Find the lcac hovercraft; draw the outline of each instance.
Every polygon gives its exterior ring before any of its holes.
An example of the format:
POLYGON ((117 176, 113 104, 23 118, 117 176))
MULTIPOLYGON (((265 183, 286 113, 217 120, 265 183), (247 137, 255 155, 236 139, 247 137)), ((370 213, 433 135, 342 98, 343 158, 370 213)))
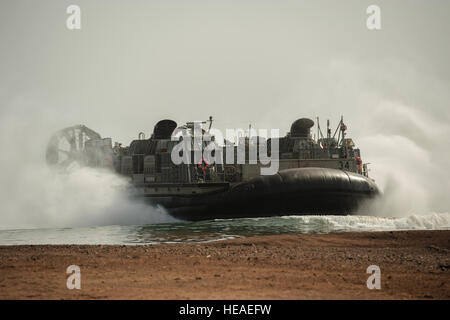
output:
MULTIPOLYGON (((82 166, 109 168, 115 172, 128 178, 137 198, 143 198, 151 204, 163 206, 172 216, 186 220, 201 220, 221 218, 256 217, 284 215, 327 214, 343 215, 355 213, 362 204, 375 198, 380 192, 373 179, 369 178, 367 164, 362 162, 360 151, 346 134, 347 129, 342 117, 333 135, 328 122, 325 136, 317 122, 317 140, 310 133, 315 121, 305 118, 294 121, 286 136, 268 139, 244 139, 242 145, 228 141, 214 147, 225 157, 231 151, 235 160, 239 150, 248 151, 255 142, 257 150, 263 140, 269 151, 272 145, 278 144, 277 173, 262 176, 261 169, 267 165, 250 161, 227 163, 211 163, 202 158, 199 162, 175 164, 170 154, 182 140, 175 135, 181 131, 193 133, 195 124, 191 122, 179 127, 173 120, 161 120, 155 125, 152 135, 147 140, 143 132, 127 148, 118 143, 113 146, 110 138, 103 138, 96 132, 82 125, 59 130, 50 140, 46 157, 49 165, 65 170, 75 163, 82 166)), ((203 123, 204 127, 209 123, 209 128, 201 128, 201 136, 209 135, 207 141, 215 141, 210 131, 212 122, 211 118, 203 123)), ((201 143, 201 151, 208 147, 206 143, 201 143)))

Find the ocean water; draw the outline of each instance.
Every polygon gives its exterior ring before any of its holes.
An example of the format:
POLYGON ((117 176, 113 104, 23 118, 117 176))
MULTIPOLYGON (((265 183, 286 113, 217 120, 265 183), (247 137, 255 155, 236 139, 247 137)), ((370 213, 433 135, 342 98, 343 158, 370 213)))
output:
POLYGON ((367 216, 288 216, 264 218, 223 219, 194 222, 179 222, 124 226, 117 225, 76 228, 24 229, 10 230, 0 230, 0 245, 75 244, 102 244, 106 245, 123 244, 127 245, 216 241, 260 235, 287 234, 320 234, 356 231, 360 232, 375 231, 418 230, 450 230, 450 213, 434 213, 425 215, 415 215, 399 218, 367 216))

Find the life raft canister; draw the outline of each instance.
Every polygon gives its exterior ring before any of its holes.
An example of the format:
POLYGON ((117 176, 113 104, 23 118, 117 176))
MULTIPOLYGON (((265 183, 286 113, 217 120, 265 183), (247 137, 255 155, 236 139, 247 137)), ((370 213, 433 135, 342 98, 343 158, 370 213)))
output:
POLYGON ((359 157, 354 157, 354 158, 356 161, 356 168, 357 168, 359 173, 362 174, 362 159, 359 157))
POLYGON ((198 163, 198 165, 197 163, 198 168, 202 170, 204 176, 206 176, 206 171, 209 167, 209 163, 206 159, 202 158, 198 163), (206 165, 203 165, 204 164, 206 165))

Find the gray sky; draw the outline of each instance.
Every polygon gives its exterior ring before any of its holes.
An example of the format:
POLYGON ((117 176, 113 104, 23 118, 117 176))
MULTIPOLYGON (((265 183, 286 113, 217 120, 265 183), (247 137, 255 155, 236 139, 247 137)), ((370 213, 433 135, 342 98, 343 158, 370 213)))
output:
POLYGON ((51 132, 61 127, 82 123, 106 136, 127 144, 141 131, 150 134, 155 123, 162 118, 172 118, 180 124, 192 120, 202 120, 213 114, 218 129, 247 127, 250 121, 254 127, 287 130, 295 119, 302 117, 331 119, 334 126, 342 113, 345 118, 351 135, 362 150, 363 159, 372 163, 372 175, 385 189, 393 178, 393 188, 399 190, 406 203, 426 193, 420 200, 426 210, 449 211, 450 168, 448 164, 450 139, 450 80, 449 1, 299 1, 240 0, 186 1, 102 1, 98 0, 46 1, 5 0, 0 2, 0 92, 1 140, 4 150, 22 153, 32 159, 43 149, 51 132), (66 7, 71 4, 80 5, 82 13, 82 30, 70 31, 66 28, 66 7), (382 30, 370 32, 366 27, 366 9, 371 3, 381 7, 382 30))

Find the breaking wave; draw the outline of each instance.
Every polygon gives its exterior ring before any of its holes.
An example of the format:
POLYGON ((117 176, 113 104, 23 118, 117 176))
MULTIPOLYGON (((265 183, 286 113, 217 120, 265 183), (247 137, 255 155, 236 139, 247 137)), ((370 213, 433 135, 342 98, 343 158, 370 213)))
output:
POLYGON ((76 228, 52 229, 9 230, 0 231, 0 245, 35 244, 147 244, 214 241, 261 235, 290 234, 320 234, 340 232, 357 232, 413 230, 450 230, 450 213, 434 213, 427 215, 415 215, 401 218, 389 217, 359 216, 291 216, 263 218, 223 219, 193 222, 176 222, 155 224, 119 226, 120 225, 76 228))
POLYGON ((389 217, 367 216, 308 216, 282 217, 285 219, 295 221, 300 229, 305 228, 315 232, 368 231, 389 231, 412 230, 446 230, 450 229, 450 213, 434 213, 423 215, 413 215, 406 217, 389 217))

